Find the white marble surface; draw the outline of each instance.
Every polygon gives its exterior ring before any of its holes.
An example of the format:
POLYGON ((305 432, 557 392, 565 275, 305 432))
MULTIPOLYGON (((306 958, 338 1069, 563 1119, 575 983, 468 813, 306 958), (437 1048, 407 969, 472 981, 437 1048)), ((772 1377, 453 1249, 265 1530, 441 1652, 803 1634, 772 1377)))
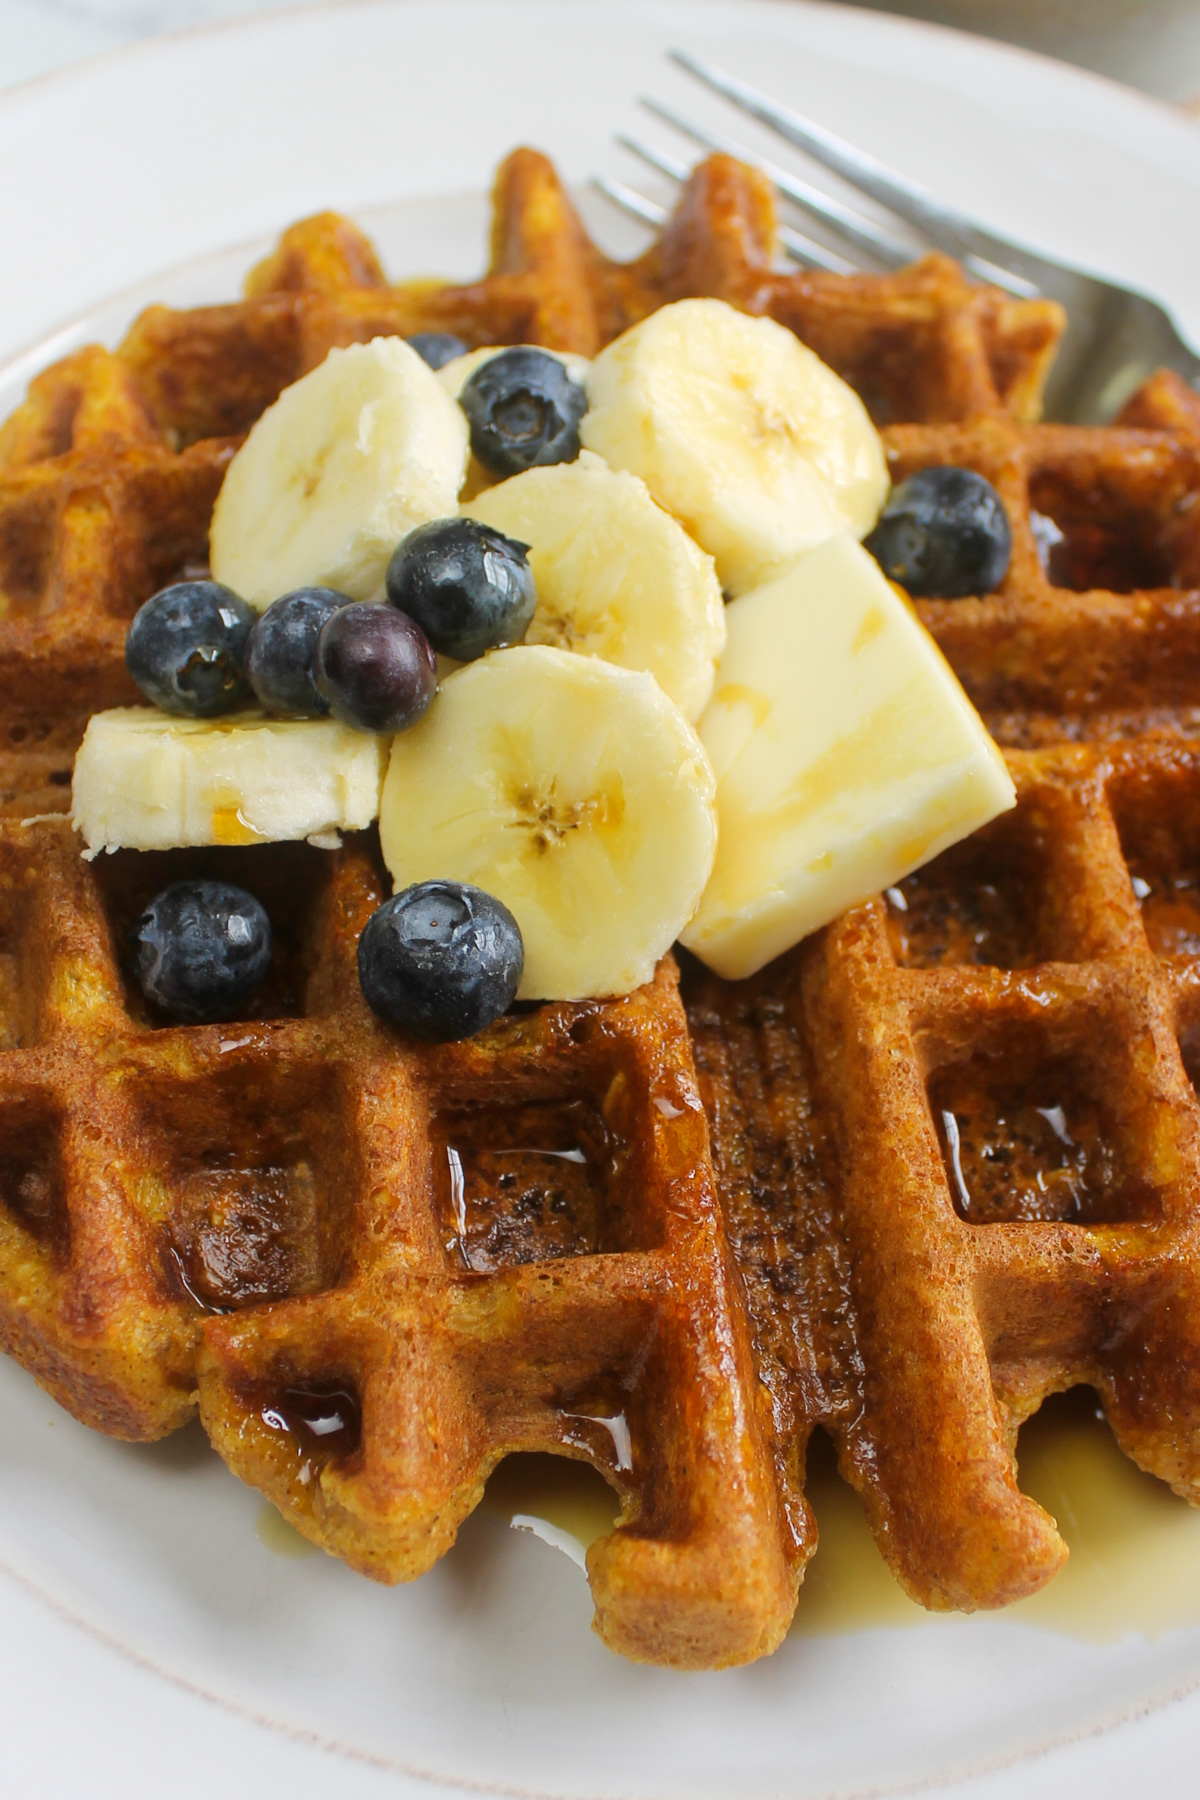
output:
POLYGON ((114 50, 144 37, 291 6, 294 0, 0 0, 0 89, 45 74, 77 60, 114 50))
MULTIPOLYGON (((1200 110, 1200 0, 848 0, 980 31, 1066 58, 1200 110)), ((50 72, 75 60, 112 50, 147 36, 291 7, 296 0, 0 0, 0 89, 50 72)))

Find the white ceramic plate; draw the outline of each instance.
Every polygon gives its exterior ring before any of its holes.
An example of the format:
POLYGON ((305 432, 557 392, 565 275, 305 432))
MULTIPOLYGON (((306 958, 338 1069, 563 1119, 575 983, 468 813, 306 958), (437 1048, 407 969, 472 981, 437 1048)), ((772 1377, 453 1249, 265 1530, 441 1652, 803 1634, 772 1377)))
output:
MULTIPOLYGON (((329 1560, 273 1557, 255 1535, 259 1500, 228 1476, 195 1428, 156 1448, 115 1445, 81 1430, 10 1364, 0 1365, 0 1705, 9 1791, 197 1795, 219 1781, 224 1794, 430 1794, 432 1783, 494 1792, 655 1800, 800 1800, 899 1793, 1004 1768, 971 1794, 1122 1794, 1151 1775, 1158 1794, 1190 1793, 1189 1706, 1090 1746, 1087 1737, 1200 1685, 1200 1629, 1090 1646, 1004 1617, 791 1639, 775 1657, 748 1670, 695 1677, 630 1667, 608 1654, 589 1632, 590 1598, 576 1567, 547 1546, 477 1515, 445 1562, 410 1589, 380 1590, 329 1560), (1074 1739, 1074 1746, 1035 1766, 1033 1752, 1074 1739)), ((1046 61, 862 11, 805 4, 655 4, 383 0, 151 43, 15 91, 0 102, 0 236, 6 269, 0 300, 0 412, 7 412, 33 369, 94 335, 113 340, 149 297, 187 304, 230 295, 254 251, 290 219, 330 204, 360 216, 394 271, 469 275, 482 265, 486 184, 495 161, 519 139, 546 147, 573 181, 596 169, 630 175, 609 134, 637 123, 634 96, 647 89, 718 116, 661 57, 673 41, 709 52, 1001 228, 1159 293, 1200 342, 1200 133, 1158 105, 1046 61)), ((638 239, 597 203, 589 215, 614 249, 638 239)))

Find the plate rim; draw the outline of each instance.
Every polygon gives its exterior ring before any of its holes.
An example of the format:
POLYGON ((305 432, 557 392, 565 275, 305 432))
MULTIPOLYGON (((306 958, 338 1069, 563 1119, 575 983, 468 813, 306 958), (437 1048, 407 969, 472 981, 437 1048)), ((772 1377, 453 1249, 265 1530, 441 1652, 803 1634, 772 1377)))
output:
MULTIPOLYGON (((88 79, 112 63, 186 46, 196 41, 253 30, 278 23, 283 26, 313 15, 394 9, 422 0, 292 0, 285 6, 264 8, 232 18, 206 21, 156 32, 76 58, 61 66, 27 76, 0 89, 0 111, 27 98, 33 92, 88 79)), ((1160 120, 1196 134, 1200 150, 1200 121, 1180 105, 1107 75, 1037 49, 986 36, 965 27, 888 12, 850 0, 766 0, 781 12, 804 11, 845 17, 848 11, 872 22, 862 29, 884 28, 942 39, 967 41, 984 47, 988 56, 1051 67, 1057 74, 1141 104, 1160 120)), ((572 0, 578 11, 625 4, 625 0, 572 0)), ((563 0, 523 0, 555 16, 561 16, 563 0)), ((727 10, 734 0, 692 0, 693 5, 715 12, 727 10)), ((474 0, 440 0, 441 9, 464 8, 474 0)), ((505 0, 489 0, 498 10, 505 0)))
MULTIPOLYGON (((357 1766, 392 1774, 443 1793, 479 1796, 486 1800, 638 1800, 612 1787, 572 1792, 503 1782, 486 1782, 408 1763, 389 1753, 366 1750, 346 1739, 289 1722, 155 1660, 57 1596, 0 1551, 0 1572, 58 1618, 119 1658, 124 1665, 168 1683, 178 1691, 301 1747, 344 1759, 357 1766)), ((874 1782, 865 1786, 810 1789, 797 1800, 900 1800, 904 1796, 944 1792, 952 1800, 954 1789, 1043 1760, 1052 1754, 1094 1741, 1139 1720, 1183 1702, 1200 1692, 1199 1670, 1193 1677, 1131 1702, 1097 1722, 1045 1735, 1032 1745, 975 1759, 967 1759, 929 1775, 884 1785, 874 1782)), ((907 1632, 903 1625, 871 1628, 899 1638, 907 1632)))
MULTIPOLYGON (((207 1685, 136 1648, 70 1605, 0 1551, 0 1571, 58 1617, 119 1657, 123 1663, 170 1682, 176 1689, 263 1728, 275 1736, 440 1790, 510 1800, 567 1800, 559 1790, 453 1776, 363 1748, 343 1738, 299 1726, 207 1685)), ((14 83, 0 93, 0 115, 82 82, 104 81, 110 68, 146 58, 184 54, 194 43, 266 30, 286 32, 305 20, 342 14, 401 10, 410 0, 299 0, 298 4, 182 27, 115 46, 14 83)), ((844 23, 848 10, 862 15, 861 31, 879 30, 962 45, 964 40, 990 59, 1051 70, 1057 79, 1134 102, 1156 123, 1193 136, 1200 160, 1200 127, 1180 107, 1099 73, 1074 66, 1044 52, 989 39, 964 28, 820 0, 770 0, 776 11, 838 16, 844 23)), ((892 1796, 927 1793, 1009 1770, 1103 1735, 1200 1692, 1200 1673, 1115 1709, 1099 1722, 1045 1735, 1034 1744, 972 1760, 911 1781, 825 1790, 829 1800, 880 1800, 892 1796)), ((61 319, 37 340, 15 348, 5 365, 29 355, 70 323, 61 319)), ((732 0, 697 0, 706 13, 737 17, 732 0)), ((622 0, 576 0, 579 15, 622 4, 622 0)), ((548 14, 562 18, 561 0, 525 0, 548 14)), ((624 1800, 616 1788, 588 1790, 588 1800, 624 1800)), ((473 0, 441 0, 440 10, 465 10, 473 0)), ((118 294, 94 296, 92 306, 118 298, 118 294)), ((498 12, 503 0, 489 0, 498 12)))

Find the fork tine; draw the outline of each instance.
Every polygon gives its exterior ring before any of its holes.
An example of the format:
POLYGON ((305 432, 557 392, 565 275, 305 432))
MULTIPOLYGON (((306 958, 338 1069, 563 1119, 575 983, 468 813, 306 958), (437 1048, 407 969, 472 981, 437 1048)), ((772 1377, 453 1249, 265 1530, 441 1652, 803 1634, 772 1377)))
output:
POLYGON ((615 140, 619 145, 660 173, 679 183, 685 182, 690 172, 690 166, 681 160, 670 156, 645 142, 623 133, 615 133, 615 140))
POLYGON ((667 209, 647 198, 625 184, 604 176, 592 176, 591 185, 614 205, 639 221, 654 225, 662 225, 668 217, 667 209))
MULTIPOLYGON (((1041 288, 996 260, 997 253, 1006 254, 1006 247, 960 214, 942 204, 917 184, 910 182, 819 125, 769 99, 753 87, 681 50, 668 52, 681 67, 728 100, 917 227, 933 244, 957 257, 977 276, 1023 298, 1039 298, 1041 288)), ((774 165, 748 156, 767 172, 779 187, 802 206, 810 202, 791 190, 792 184, 834 208, 841 205, 788 175, 786 187, 774 165)), ((838 226, 847 237, 853 235, 846 222, 838 226)), ((667 109, 645 102, 665 117, 667 109)), ((698 136, 676 119, 677 127, 698 136)), ((903 260, 911 260, 911 251, 906 248, 903 260)), ((851 222, 858 216, 844 208, 851 222)))
POLYGON ((963 258, 964 264, 983 280, 1004 289, 1015 296, 1025 299, 1041 298, 1042 290, 1032 282, 1002 267, 990 259, 971 253, 963 258))
MULTIPOLYGON (((820 269, 839 274, 855 273, 855 266, 805 235, 788 227, 782 227, 778 234, 780 244, 790 258, 801 266, 820 269)), ((660 173, 677 182, 683 183, 691 172, 688 165, 626 134, 618 133, 615 138, 619 144, 660 173)))
POLYGON ((859 272, 857 265, 820 245, 806 235, 790 227, 782 226, 777 229, 778 241, 788 258, 803 267, 820 269, 837 274, 854 274, 859 272))
POLYGON ((696 79, 922 231, 930 241, 948 253, 973 263, 981 258, 987 265, 990 279, 1000 280, 1013 291, 1032 295, 1039 290, 994 260, 1000 245, 968 219, 942 204, 923 187, 901 176, 815 122, 774 101, 749 84, 684 51, 673 48, 669 57, 696 79))
POLYGON ((702 129, 654 98, 642 96, 639 103, 671 127, 706 150, 723 152, 759 169, 792 202, 832 227, 853 247, 892 268, 904 266, 914 260, 914 247, 833 197, 823 193, 768 159, 760 157, 736 140, 723 134, 702 129))

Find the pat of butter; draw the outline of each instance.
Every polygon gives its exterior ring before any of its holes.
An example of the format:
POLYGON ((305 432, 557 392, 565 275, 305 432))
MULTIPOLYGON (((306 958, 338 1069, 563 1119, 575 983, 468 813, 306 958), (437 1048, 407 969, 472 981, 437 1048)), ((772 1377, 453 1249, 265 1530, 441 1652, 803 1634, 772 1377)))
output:
POLYGON ((780 577, 728 605, 728 639, 710 702, 697 727, 717 778, 718 850, 712 877, 682 942, 721 976, 744 978, 851 906, 879 892, 1015 803, 1015 791, 1002 757, 930 636, 857 541, 840 534, 811 552, 780 577))
POLYGON ((173 717, 153 708, 121 708, 92 716, 76 759, 72 791, 72 820, 91 852, 121 847, 147 849, 289 840, 366 828, 376 817, 390 739, 359 732, 331 720, 278 720, 248 711, 208 720, 173 717))

